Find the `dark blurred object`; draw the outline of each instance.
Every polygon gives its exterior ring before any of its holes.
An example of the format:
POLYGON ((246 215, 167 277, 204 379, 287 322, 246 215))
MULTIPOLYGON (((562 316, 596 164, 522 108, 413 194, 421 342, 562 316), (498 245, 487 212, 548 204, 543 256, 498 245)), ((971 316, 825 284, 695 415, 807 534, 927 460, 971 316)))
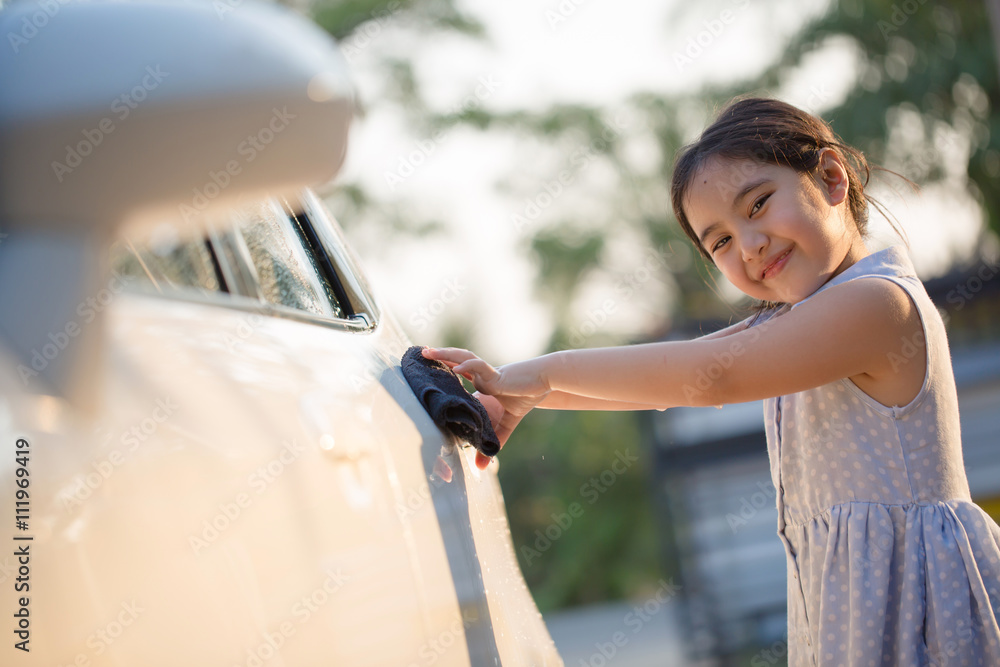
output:
POLYGON ((412 346, 404 354, 401 361, 404 377, 435 423, 459 438, 465 440, 486 456, 495 456, 501 447, 486 411, 480 402, 465 389, 457 375, 442 362, 425 358, 421 352, 423 346, 412 346))

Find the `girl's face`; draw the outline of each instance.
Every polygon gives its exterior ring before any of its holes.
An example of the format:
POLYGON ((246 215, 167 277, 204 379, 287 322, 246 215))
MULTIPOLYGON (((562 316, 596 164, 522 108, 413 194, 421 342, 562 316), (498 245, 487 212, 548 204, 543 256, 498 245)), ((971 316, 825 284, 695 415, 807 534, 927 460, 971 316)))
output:
POLYGON ((868 253, 848 209, 848 179, 839 155, 830 149, 823 149, 816 174, 799 173, 791 168, 748 160, 733 160, 713 156, 693 176, 686 198, 684 208, 694 233, 721 272, 732 284, 751 297, 770 302, 797 303, 814 292, 831 278, 868 253))

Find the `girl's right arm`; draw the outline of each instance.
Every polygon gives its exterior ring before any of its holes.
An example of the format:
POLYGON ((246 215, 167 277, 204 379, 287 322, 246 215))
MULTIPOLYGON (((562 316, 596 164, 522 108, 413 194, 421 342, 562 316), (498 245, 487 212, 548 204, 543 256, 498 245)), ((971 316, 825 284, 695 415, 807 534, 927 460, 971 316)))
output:
POLYGON ((712 340, 725 337, 745 330, 753 319, 753 315, 734 324, 709 334, 698 337, 697 340, 712 340))
POLYGON ((650 404, 620 401, 614 401, 578 395, 561 391, 552 391, 535 407, 539 408, 559 410, 594 410, 615 411, 663 409, 656 405, 650 404))

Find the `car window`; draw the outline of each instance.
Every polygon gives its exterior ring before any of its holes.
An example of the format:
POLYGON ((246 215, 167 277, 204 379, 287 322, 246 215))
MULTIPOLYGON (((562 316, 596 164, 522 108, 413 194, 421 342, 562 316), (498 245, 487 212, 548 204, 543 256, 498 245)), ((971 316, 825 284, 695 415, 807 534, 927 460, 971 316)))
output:
POLYGON ((113 271, 121 275, 133 286, 141 290, 163 293, 183 291, 209 293, 224 291, 225 287, 220 275, 210 246, 203 240, 181 240, 172 227, 161 225, 146 244, 137 244, 127 237, 121 239, 113 246, 111 258, 113 271))
POLYGON ((287 201, 269 199, 242 205, 208 221, 205 233, 196 237, 181 236, 172 224, 162 223, 151 232, 136 238, 122 235, 112 248, 112 269, 126 279, 130 288, 172 296, 219 297, 220 293, 242 307, 268 304, 282 310, 344 322, 354 328, 368 328, 374 321, 370 300, 358 283, 334 224, 325 219, 313 196, 287 201))
POLYGON ((304 191, 297 203, 299 212, 296 219, 304 222, 308 237, 311 232, 314 247, 321 248, 318 252, 330 262, 330 272, 334 277, 336 292, 341 295, 342 303, 349 304, 350 313, 361 316, 370 326, 374 326, 379 318, 377 305, 371 295, 371 289, 360 267, 360 263, 339 226, 323 202, 312 191, 304 191))
POLYGON ((315 256, 303 246, 301 236, 291 219, 276 202, 269 200, 241 208, 237 214, 238 227, 249 254, 262 298, 273 305, 282 306, 326 317, 346 319, 344 311, 317 263, 315 256))

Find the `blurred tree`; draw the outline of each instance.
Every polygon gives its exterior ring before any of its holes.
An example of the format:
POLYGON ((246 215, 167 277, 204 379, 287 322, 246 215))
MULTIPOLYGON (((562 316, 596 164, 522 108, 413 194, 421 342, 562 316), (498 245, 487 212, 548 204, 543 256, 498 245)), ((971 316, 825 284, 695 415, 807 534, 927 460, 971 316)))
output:
MULTIPOLYGON (((407 116, 408 121, 418 132, 430 127, 433 114, 428 107, 410 60, 383 46, 392 40, 391 35, 412 34, 427 39, 436 34, 459 34, 485 40, 483 25, 456 7, 456 0, 279 0, 284 4, 304 10, 323 28, 336 38, 349 65, 355 66, 360 62, 377 70, 385 97, 376 101, 358 99, 359 112, 363 117, 369 104, 388 104, 407 116), (369 48, 373 43, 381 43, 381 47, 369 48)), ((362 223, 367 227, 378 227, 381 235, 402 233, 412 236, 425 236, 442 232, 441 221, 415 213, 422 208, 402 200, 388 204, 372 196, 361 182, 342 182, 331 196, 340 223, 347 227, 362 223)))

